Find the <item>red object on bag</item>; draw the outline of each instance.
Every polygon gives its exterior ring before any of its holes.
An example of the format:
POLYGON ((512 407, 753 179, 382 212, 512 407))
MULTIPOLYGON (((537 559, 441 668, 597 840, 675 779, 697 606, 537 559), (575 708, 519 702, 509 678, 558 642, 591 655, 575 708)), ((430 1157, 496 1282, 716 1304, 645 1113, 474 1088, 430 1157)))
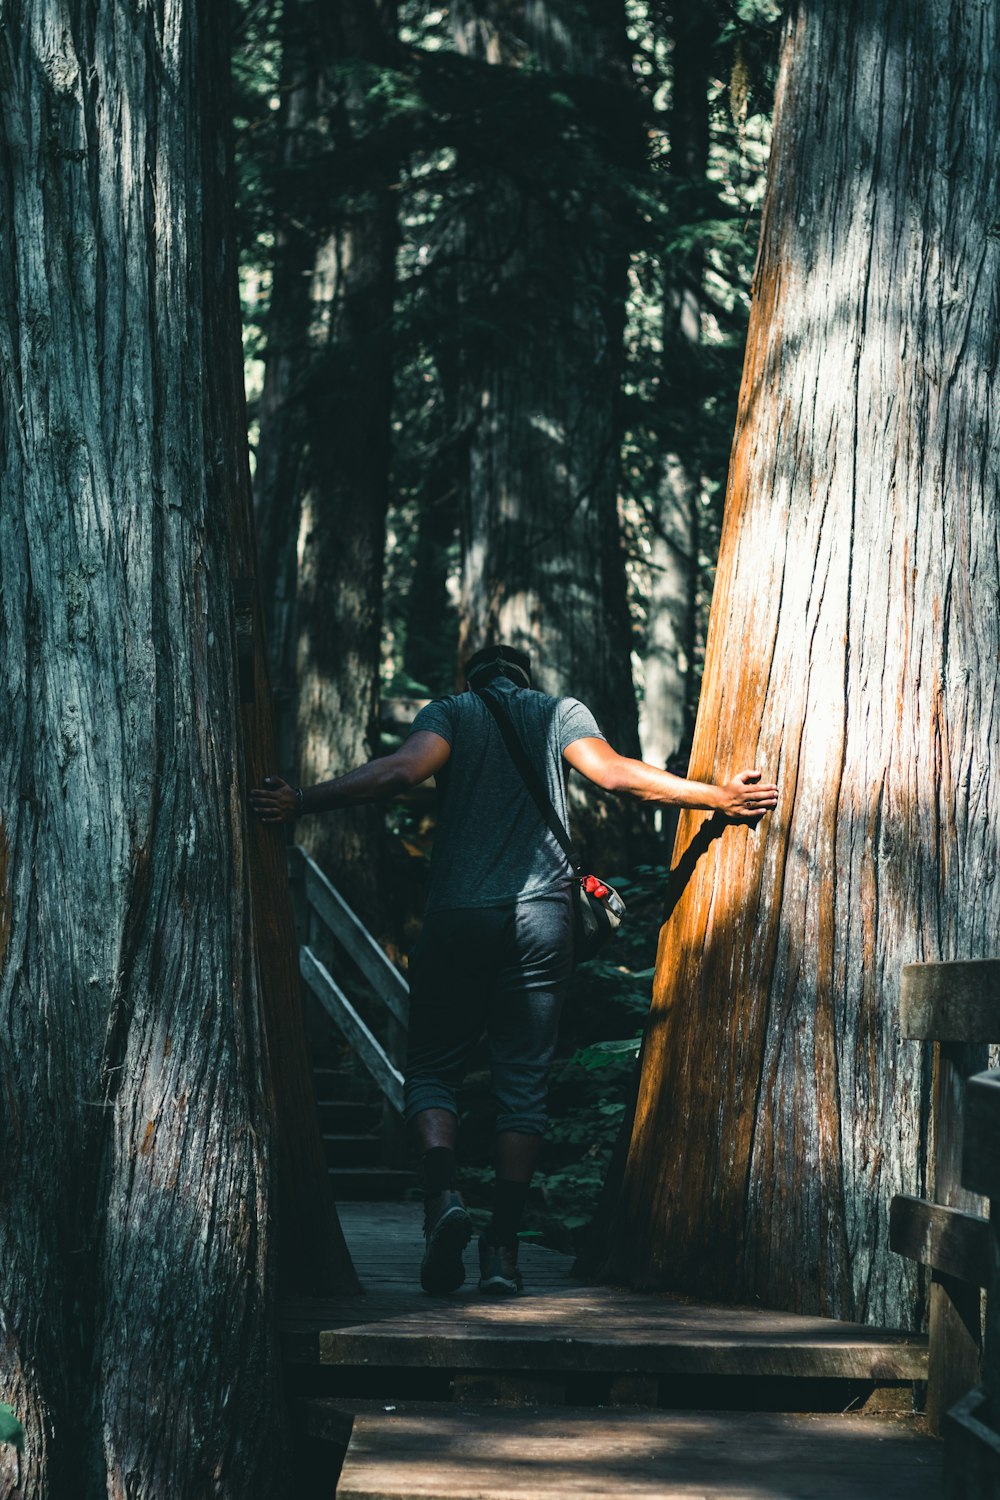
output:
POLYGON ((591 874, 583 878, 583 887, 588 894, 592 895, 597 899, 604 899, 608 894, 609 888, 605 885, 595 876, 591 874))

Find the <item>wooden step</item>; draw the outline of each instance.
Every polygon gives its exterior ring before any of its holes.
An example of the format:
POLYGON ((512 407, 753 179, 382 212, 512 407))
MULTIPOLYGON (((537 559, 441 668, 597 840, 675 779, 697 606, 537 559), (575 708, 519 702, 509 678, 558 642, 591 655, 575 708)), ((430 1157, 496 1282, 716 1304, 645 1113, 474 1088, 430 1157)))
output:
MULTIPOLYGON (((807 1496, 814 1500, 935 1500, 941 1493, 941 1445, 922 1434, 916 1419, 705 1412, 620 1411, 465 1407, 403 1403, 354 1403, 354 1422, 337 1489, 337 1500, 545 1500, 749 1500, 784 1500, 807 1496)), ((322 1408, 343 1403, 307 1402, 307 1423, 329 1433, 331 1418, 322 1408)))
MULTIPOLYGON (((591 1399, 577 1392, 631 1376, 646 1382, 643 1405, 762 1406, 788 1411, 830 1409, 830 1382, 873 1388, 897 1387, 907 1399, 909 1384, 927 1377, 927 1340, 919 1335, 754 1308, 720 1307, 573 1281, 570 1257, 523 1243, 520 1258, 526 1281, 525 1295, 500 1303, 478 1294, 475 1244, 466 1253, 467 1283, 451 1297, 428 1297, 418 1286, 423 1244, 420 1203, 350 1203, 341 1192, 341 1220, 365 1296, 285 1304, 282 1332, 289 1359, 326 1367, 330 1393, 418 1395, 411 1382, 433 1368, 462 1400, 472 1376, 501 1380, 528 1374, 549 1382, 554 1399, 581 1406, 591 1399)), ((859 1399, 852 1388, 842 1404, 859 1399)))
POLYGON ((381 1107, 381 1097, 368 1076, 349 1065, 335 1068, 316 1068, 312 1070, 316 1101, 319 1106, 329 1103, 346 1103, 356 1106, 381 1107))
POLYGON ((377 1131, 382 1119, 382 1105, 376 1102, 370 1103, 343 1099, 318 1102, 317 1108, 321 1129, 326 1133, 337 1134, 360 1133, 366 1134, 377 1131))
POLYGON ((329 1174, 337 1203, 364 1202, 390 1202, 401 1199, 406 1191, 416 1184, 416 1175, 408 1171, 373 1166, 369 1167, 329 1167, 329 1174))
POLYGON ((323 1139, 327 1163, 332 1168, 358 1168, 378 1165, 382 1148, 381 1139, 376 1135, 346 1134, 324 1134, 323 1139))

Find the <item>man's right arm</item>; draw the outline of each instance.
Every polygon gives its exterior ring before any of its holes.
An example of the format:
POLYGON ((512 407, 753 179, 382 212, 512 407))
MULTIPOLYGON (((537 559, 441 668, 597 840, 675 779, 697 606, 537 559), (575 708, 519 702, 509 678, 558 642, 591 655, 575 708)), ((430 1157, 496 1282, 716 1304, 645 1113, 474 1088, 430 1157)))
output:
POLYGON ((567 762, 593 783, 608 791, 623 792, 645 801, 720 812, 729 818, 757 818, 777 807, 777 785, 762 782, 762 773, 756 769, 743 771, 722 786, 688 780, 643 762, 619 755, 604 739, 586 737, 571 742, 563 752, 567 762))
POLYGON ((449 741, 436 733, 418 730, 411 733, 401 747, 391 754, 376 758, 336 779, 301 788, 301 796, 291 785, 276 777, 268 777, 262 787, 253 789, 249 794, 252 808, 261 821, 271 823, 289 822, 302 813, 320 813, 357 805, 387 800, 416 786, 441 771, 450 757, 451 747, 449 741))

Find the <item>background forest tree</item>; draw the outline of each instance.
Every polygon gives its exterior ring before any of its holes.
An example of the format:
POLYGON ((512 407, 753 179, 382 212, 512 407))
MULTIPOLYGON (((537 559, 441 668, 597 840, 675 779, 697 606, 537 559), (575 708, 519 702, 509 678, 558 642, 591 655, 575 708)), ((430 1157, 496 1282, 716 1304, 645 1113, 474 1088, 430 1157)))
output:
MULTIPOLYGON (((367 425, 365 448, 390 462, 381 685, 388 697, 451 690, 462 650, 495 626, 537 647, 545 684, 590 699, 621 750, 637 749, 637 692, 645 711, 646 753, 661 762, 685 747, 693 723, 757 232, 776 6, 760 1, 704 7, 693 31, 688 6, 634 5, 595 9, 590 34, 575 11, 571 51, 558 51, 562 6, 401 6, 394 38, 387 8, 378 7, 381 42, 331 63, 327 96, 289 127, 288 15, 321 15, 324 6, 249 7, 240 55, 243 242, 250 391, 257 392, 258 501, 270 561, 300 543, 296 525, 273 520, 274 410, 298 410, 298 425, 325 426, 293 395, 275 399, 273 373, 289 356, 280 283, 291 189, 298 240, 313 226, 347 219, 382 195, 396 207, 397 247, 391 342, 377 313, 361 331, 324 323, 324 355, 311 363, 329 398, 338 376, 360 387, 390 356, 393 403, 385 450, 367 425), (288 154, 309 133, 326 144, 294 170, 288 154), (570 389, 570 373, 584 369, 587 383, 557 411, 548 392, 570 389), (349 142, 337 102, 347 92, 356 103, 349 142), (688 92, 672 103, 677 49, 688 92), (556 350, 565 368, 543 374, 556 350)), ((356 715, 334 715, 325 728, 332 769, 343 769, 374 742, 370 722, 361 746, 356 715)), ((327 452, 358 512, 369 513, 377 487, 349 471, 358 443, 327 452)), ((298 341, 299 390, 308 390, 306 341, 298 341)), ((288 772, 313 769, 288 749, 288 772)), ((279 584, 277 612, 290 609, 288 586, 279 584)))
MULTIPOLYGON (((760 0, 695 7, 640 3, 596 9, 568 52, 554 44, 562 7, 400 5, 398 13, 352 1, 334 28, 327 5, 247 5, 237 57, 244 305, 265 592, 272 601, 273 662, 286 710, 281 770, 293 780, 343 771, 406 729, 384 706, 452 689, 463 646, 493 624, 540 647, 546 685, 592 700, 616 745, 654 760, 684 770, 696 706, 766 160, 776 6, 760 0), (385 506, 380 673, 369 646, 340 662, 335 649, 380 611, 371 551, 348 584, 300 606, 325 638, 325 683, 302 690, 296 671, 299 574, 318 538, 301 530, 310 446, 322 453, 326 490, 341 486, 335 528, 346 558, 359 526, 371 537, 385 506), (384 287, 384 247, 395 237, 390 329, 378 309, 351 327, 349 283, 384 287), (383 226, 360 260, 329 253, 360 215, 383 226), (382 389, 389 369, 392 410, 375 420, 349 417, 358 393, 382 389), (556 435, 575 425, 582 441, 562 479, 556 435), (364 464, 344 434, 364 434, 364 464), (315 268, 322 256, 342 272, 324 277, 315 268), (491 495, 510 495, 504 524, 491 495), (296 288, 298 312, 288 320, 288 288, 296 288)), ((382 812, 358 814, 355 829, 297 829, 393 946, 405 945, 406 920, 419 904, 429 821, 426 803, 391 811, 385 861, 376 857, 382 812)), ((575 1223, 584 1217, 622 1107, 617 1095, 628 1052, 591 1054, 602 1070, 573 1066, 558 1093, 572 1117, 550 1163, 567 1174, 550 1198, 575 1223), (574 1117, 586 1107, 590 1134, 574 1117)), ((632 950, 581 977, 576 1040, 583 1044, 631 1035, 646 1002, 656 904, 650 899, 632 950)), ((667 857, 674 824, 636 846, 632 816, 592 799, 591 835, 604 863, 632 881, 637 846, 647 863, 667 857)))
POLYGON ((247 826, 242 792, 269 757, 269 693, 255 589, 234 225, 226 9, 190 1, 169 11, 27 4, 7 9, 0 33, 0 176, 4 184, 0 276, 0 1013, 4 1038, 0 1155, 0 1381, 25 1430, 23 1453, 0 1451, 0 1490, 37 1500, 104 1494, 253 1497, 283 1493, 286 1474, 273 1311, 277 1282, 308 1292, 347 1288, 354 1281, 332 1203, 309 1083, 282 846, 267 829, 247 826))

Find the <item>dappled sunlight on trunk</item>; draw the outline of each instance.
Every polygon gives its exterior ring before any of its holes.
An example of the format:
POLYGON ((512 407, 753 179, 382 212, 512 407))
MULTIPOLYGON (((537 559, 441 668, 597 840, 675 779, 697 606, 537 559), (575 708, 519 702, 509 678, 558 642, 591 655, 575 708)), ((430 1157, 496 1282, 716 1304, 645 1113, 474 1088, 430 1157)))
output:
POLYGON ((986 425, 995 383, 999 242, 990 237, 992 144, 1000 124, 981 7, 935 5, 917 11, 804 5, 787 22, 769 186, 691 775, 717 780, 751 763, 780 783, 779 809, 755 832, 728 831, 695 861, 694 819, 682 819, 677 845, 687 882, 680 894, 672 877, 619 1232, 609 1265, 641 1283, 912 1326, 922 1313, 915 1270, 887 1250, 888 1202, 895 1191, 919 1192, 925 1174, 926 1080, 918 1047, 898 1042, 899 971, 907 960, 987 956, 996 946, 997 751, 996 440, 986 425), (953 97, 962 89, 960 140, 953 97))

